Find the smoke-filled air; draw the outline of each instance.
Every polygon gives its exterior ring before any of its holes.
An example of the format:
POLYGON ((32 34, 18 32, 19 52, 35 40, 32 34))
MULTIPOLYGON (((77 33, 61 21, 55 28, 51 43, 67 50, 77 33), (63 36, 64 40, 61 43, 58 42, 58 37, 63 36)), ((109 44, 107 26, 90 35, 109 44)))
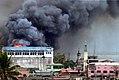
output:
MULTIPOLYGON (((114 38, 111 33, 116 30, 114 34, 118 33, 119 25, 117 28, 118 22, 119 9, 119 4, 118 0, 69 0, 25 0, 19 9, 16 10, 10 14, 8 20, 5 25, 9 32, 8 45, 10 45, 15 42, 24 44, 24 46, 51 46, 55 48, 56 49, 60 49, 57 51, 61 51, 69 53, 76 52, 77 50, 78 49, 82 47, 86 39, 89 45, 89 50, 91 50, 90 48, 94 48, 99 42, 99 46, 95 47, 103 51, 104 48, 101 47, 107 47, 108 42, 109 40, 105 41, 105 39, 101 39, 103 35, 103 38, 107 38, 106 36, 110 37, 111 45, 112 46, 113 46, 113 42, 115 39, 113 40, 110 36, 114 38), (112 30, 114 26, 116 26, 115 30, 112 30), (104 36, 103 33, 106 34, 104 33, 108 34, 104 36), (112 24, 111 28, 110 24, 112 24), (106 46, 103 45, 107 44, 106 45, 106 46)), ((114 41, 114 47, 116 43, 114 41)), ((110 46, 109 49, 111 48, 110 46)))

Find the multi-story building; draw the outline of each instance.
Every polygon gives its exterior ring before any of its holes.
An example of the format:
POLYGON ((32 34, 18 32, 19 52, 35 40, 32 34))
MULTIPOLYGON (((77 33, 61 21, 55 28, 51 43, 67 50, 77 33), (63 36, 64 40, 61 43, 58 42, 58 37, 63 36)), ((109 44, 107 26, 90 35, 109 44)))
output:
POLYGON ((53 62, 53 48, 51 47, 29 47, 21 46, 19 47, 3 47, 2 50, 8 53, 8 56, 12 56, 12 59, 14 63, 20 65, 21 67, 28 68, 39 68, 41 71, 41 69, 45 69, 47 64, 52 64, 53 62))
POLYGON ((93 63, 93 62, 89 64, 88 75, 88 77, 114 77, 118 76, 119 66, 119 62, 115 62, 107 60, 104 61, 96 62, 93 63))

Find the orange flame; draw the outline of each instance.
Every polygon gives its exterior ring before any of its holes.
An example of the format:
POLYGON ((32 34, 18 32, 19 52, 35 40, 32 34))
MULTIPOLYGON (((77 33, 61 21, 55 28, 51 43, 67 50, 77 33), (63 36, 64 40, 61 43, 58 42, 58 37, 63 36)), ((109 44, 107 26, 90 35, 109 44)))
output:
POLYGON ((14 46, 19 47, 19 46, 23 46, 23 44, 17 43, 15 43, 14 46))

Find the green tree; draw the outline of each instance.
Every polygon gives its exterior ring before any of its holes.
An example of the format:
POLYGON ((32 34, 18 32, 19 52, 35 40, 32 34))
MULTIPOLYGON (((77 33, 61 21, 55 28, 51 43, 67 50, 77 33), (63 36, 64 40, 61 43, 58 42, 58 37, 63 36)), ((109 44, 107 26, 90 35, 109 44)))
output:
POLYGON ((66 68, 71 67, 72 69, 75 65, 75 62, 72 60, 68 60, 64 62, 64 67, 66 68))
POLYGON ((65 55, 61 53, 56 53, 58 54, 54 55, 54 61, 53 59, 54 63, 59 63, 63 64, 65 61, 65 55))
POLYGON ((17 65, 12 65, 12 61, 10 56, 9 58, 6 52, 1 52, 0 55, 0 74, 1 80, 8 80, 10 78, 13 80, 17 80, 16 76, 20 74, 16 69, 17 65))

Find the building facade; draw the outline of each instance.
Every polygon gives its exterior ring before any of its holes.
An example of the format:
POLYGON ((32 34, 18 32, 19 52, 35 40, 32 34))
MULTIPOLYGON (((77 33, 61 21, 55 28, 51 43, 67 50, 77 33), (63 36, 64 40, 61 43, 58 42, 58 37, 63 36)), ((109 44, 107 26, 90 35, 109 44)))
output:
POLYGON ((89 64, 88 75, 90 77, 117 77, 118 76, 119 66, 119 62, 97 62, 89 64))
POLYGON ((18 47, 3 47, 2 50, 8 53, 8 56, 12 56, 12 59, 14 63, 20 65, 21 67, 28 68, 39 68, 39 70, 45 69, 47 64, 52 64, 53 62, 53 48, 51 47, 29 47, 22 46, 18 47))

